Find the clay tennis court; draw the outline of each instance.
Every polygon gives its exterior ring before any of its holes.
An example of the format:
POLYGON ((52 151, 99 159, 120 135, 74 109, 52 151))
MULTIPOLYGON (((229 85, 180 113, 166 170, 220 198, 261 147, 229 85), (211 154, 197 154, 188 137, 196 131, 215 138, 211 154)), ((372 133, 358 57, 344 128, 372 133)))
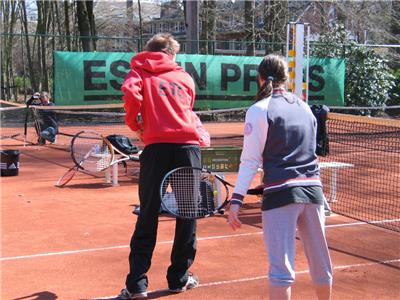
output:
MULTIPOLYGON (((20 151, 20 168, 18 176, 1 177, 1 227, 2 231, 1 258, 1 299, 35 299, 40 300, 67 299, 113 299, 123 287, 128 267, 129 241, 137 218, 131 211, 138 203, 138 163, 129 162, 127 175, 120 167, 119 186, 106 185, 102 172, 96 176, 80 173, 64 188, 54 187, 56 180, 73 165, 69 152, 57 150, 53 147, 32 145, 25 147, 11 139, 2 140, 2 149, 16 149, 20 151)), ((232 231, 226 221, 226 215, 198 220, 198 250, 196 259, 191 270, 200 277, 200 287, 181 294, 169 294, 165 277, 174 233, 174 219, 166 215, 160 216, 158 239, 149 275, 149 299, 267 299, 268 292, 266 251, 263 246, 259 198, 249 195, 242 210, 243 228, 239 231, 232 231)), ((334 214, 327 218, 326 233, 334 268, 333 299, 400 299, 400 234, 396 232, 334 214)), ((301 243, 299 239, 296 263, 296 281, 292 291, 293 299, 315 299, 301 243)), ((242 123, 205 124, 213 136, 230 131, 238 133, 242 131, 242 123)), ((236 173, 225 176, 229 181, 234 182, 236 173)))

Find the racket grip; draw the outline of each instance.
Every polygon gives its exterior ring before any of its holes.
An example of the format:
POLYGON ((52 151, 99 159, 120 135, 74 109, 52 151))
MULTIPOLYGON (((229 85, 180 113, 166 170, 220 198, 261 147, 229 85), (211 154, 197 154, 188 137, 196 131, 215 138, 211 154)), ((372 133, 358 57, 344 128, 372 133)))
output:
POLYGON ((261 187, 262 188, 257 188, 249 189, 247 192, 248 195, 262 195, 263 193, 263 188, 261 187))

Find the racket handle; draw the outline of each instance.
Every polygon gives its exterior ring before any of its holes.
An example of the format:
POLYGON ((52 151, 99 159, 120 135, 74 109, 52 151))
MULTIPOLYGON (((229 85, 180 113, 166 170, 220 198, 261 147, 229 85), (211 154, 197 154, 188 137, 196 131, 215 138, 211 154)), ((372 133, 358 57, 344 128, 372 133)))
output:
POLYGON ((263 188, 261 187, 262 188, 257 188, 249 189, 247 192, 248 195, 262 195, 263 193, 263 188))

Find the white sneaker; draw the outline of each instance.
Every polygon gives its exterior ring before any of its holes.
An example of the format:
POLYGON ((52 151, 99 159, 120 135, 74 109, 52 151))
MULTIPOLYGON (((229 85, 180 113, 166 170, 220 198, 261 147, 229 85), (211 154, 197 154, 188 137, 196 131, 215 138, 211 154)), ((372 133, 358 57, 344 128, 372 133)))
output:
POLYGON ((130 293, 127 288, 123 288, 117 298, 119 300, 126 300, 139 299, 143 299, 147 298, 147 292, 130 293))
POLYGON ((184 287, 173 289, 169 289, 169 292, 175 293, 179 293, 184 292, 189 289, 191 289, 197 287, 199 284, 199 279, 196 275, 192 274, 189 274, 188 279, 184 287))

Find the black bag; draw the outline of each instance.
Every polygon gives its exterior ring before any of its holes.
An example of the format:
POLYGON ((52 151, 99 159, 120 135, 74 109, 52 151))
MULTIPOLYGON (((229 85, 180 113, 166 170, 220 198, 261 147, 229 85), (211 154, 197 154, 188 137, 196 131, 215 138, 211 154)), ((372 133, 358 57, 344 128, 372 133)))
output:
POLYGON ((123 153, 129 155, 133 154, 137 154, 139 152, 139 148, 135 145, 132 144, 129 138, 123 135, 117 135, 113 134, 115 135, 109 135, 106 137, 109 142, 117 149, 123 153))
POLYGON ((326 125, 329 109, 327 106, 323 105, 313 105, 312 104, 311 109, 317 121, 317 125, 316 148, 316 154, 320 156, 325 156, 329 154, 329 141, 327 129, 327 123, 326 125))

